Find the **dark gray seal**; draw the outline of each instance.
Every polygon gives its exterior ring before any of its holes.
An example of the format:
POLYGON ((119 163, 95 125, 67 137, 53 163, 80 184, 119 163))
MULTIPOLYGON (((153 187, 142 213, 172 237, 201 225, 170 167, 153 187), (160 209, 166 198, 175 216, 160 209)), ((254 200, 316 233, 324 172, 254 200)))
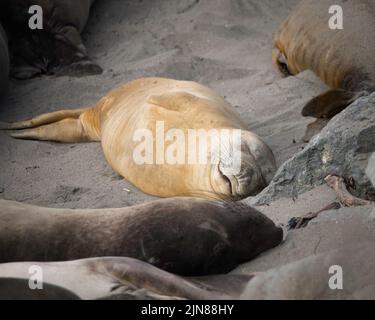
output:
POLYGON ((264 251, 280 244, 283 239, 283 228, 277 226, 267 217, 253 208, 240 203, 229 203, 192 198, 168 198, 134 206, 116 209, 97 209, 79 210, 43 208, 0 199, 0 262, 31 261, 60 261, 107 256, 130 257, 144 261, 169 272, 189 276, 226 273, 241 263, 248 261, 264 251))
POLYGON ((87 51, 82 41, 80 33, 82 32, 87 22, 89 16, 90 8, 94 0, 2 0, 0 6, 0 14, 6 31, 10 40, 9 44, 11 56, 11 76, 20 79, 25 79, 33 77, 40 74, 52 74, 80 76, 90 74, 97 74, 102 72, 102 69, 88 58, 87 51), (38 29, 32 30, 29 26, 29 21, 32 16, 29 12, 29 8, 34 5, 39 5, 43 10, 43 29, 38 29))

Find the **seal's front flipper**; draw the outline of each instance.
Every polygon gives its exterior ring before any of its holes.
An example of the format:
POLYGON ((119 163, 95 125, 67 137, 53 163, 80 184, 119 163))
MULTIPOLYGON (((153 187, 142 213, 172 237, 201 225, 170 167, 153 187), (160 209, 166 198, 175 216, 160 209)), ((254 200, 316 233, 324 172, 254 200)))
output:
POLYGON ((39 75, 42 73, 40 69, 30 65, 28 65, 24 64, 26 65, 15 66, 17 67, 12 67, 10 73, 12 78, 20 80, 23 80, 30 79, 39 75))
POLYGON ((64 110, 48 113, 40 115, 28 120, 17 122, 12 123, 1 127, 2 130, 13 130, 31 128, 56 122, 69 118, 78 119, 80 115, 84 112, 90 108, 79 108, 81 109, 64 110))
POLYGON ((313 122, 308 125, 304 136, 302 139, 303 142, 309 142, 312 137, 316 135, 328 124, 329 120, 330 119, 326 119, 318 118, 313 122))
POLYGON ((85 132, 80 119, 75 119, 69 118, 50 124, 30 129, 15 131, 10 132, 10 136, 17 139, 38 140, 52 141, 70 143, 91 141, 85 132))
POLYGON ((87 54, 87 50, 83 43, 79 30, 74 25, 66 25, 58 29, 58 30, 54 35, 55 42, 56 40, 54 53, 58 62, 51 70, 54 73, 58 75, 68 75, 76 77, 91 75, 101 74, 103 71, 101 67, 90 60, 87 54))
POLYGON ((331 118, 343 110, 349 105, 353 102, 359 97, 358 93, 353 92, 339 89, 334 89, 326 92, 310 100, 304 107, 302 111, 302 116, 308 116, 318 118, 331 118))
POLYGON ((180 111, 182 112, 188 110, 191 106, 196 105, 199 101, 203 102, 205 99, 201 98, 189 93, 181 91, 171 92, 164 93, 160 95, 153 95, 148 98, 147 102, 154 105, 170 110, 175 111, 180 111))
POLYGON ((55 73, 60 76, 64 76, 81 77, 85 76, 101 74, 103 70, 100 66, 94 63, 91 60, 87 59, 86 60, 82 60, 71 64, 70 65, 59 68, 58 69, 55 73))

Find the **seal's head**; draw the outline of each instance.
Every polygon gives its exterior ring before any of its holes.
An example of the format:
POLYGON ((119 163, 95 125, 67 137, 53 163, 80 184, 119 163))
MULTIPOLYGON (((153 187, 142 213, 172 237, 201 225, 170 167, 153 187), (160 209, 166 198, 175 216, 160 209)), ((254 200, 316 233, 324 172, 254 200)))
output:
POLYGON ((256 135, 248 131, 239 130, 238 141, 235 137, 231 139, 227 147, 220 145, 220 153, 218 157, 218 161, 212 166, 211 177, 211 184, 216 193, 226 200, 237 200, 258 194, 262 190, 269 184, 275 173, 276 167, 274 156, 270 148, 256 135))

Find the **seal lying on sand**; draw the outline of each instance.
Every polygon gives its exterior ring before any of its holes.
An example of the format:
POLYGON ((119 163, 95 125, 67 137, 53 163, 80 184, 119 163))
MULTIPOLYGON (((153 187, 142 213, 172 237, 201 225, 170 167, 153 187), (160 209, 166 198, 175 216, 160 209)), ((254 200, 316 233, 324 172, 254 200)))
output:
POLYGON ((253 208, 240 203, 226 203, 193 198, 173 198, 159 200, 140 205, 117 209, 76 210, 43 208, 0 199, 0 262, 31 261, 61 261, 94 257, 111 256, 130 257, 145 261, 167 271, 182 275, 199 275, 216 274, 228 272, 239 264, 249 260, 264 251, 280 244, 283 239, 283 229, 277 226, 268 218, 253 208))
POLYGON ((105 257, 63 262, 51 262, 47 263, 33 262, 21 262, 0 264, 0 299, 9 299, 11 293, 14 299, 25 299, 35 296, 35 291, 44 293, 40 298, 47 299, 59 298, 64 299, 71 299, 78 296, 82 299, 197 299, 202 300, 235 299, 239 297, 254 274, 244 275, 219 275, 190 278, 182 277, 171 274, 146 263, 131 258, 111 257, 105 257), (28 284, 30 277, 29 268, 36 265, 43 269, 43 290, 30 290, 28 284), (15 292, 14 283, 18 288, 15 292))
POLYGON ((6 91, 8 86, 9 68, 9 58, 8 51, 7 38, 5 33, 0 23, 0 98, 3 96, 6 91))
MULTIPOLYGON (((311 116, 317 118, 330 118, 341 111, 359 97, 375 90, 375 2, 370 0, 345 1, 341 0, 333 2, 343 8, 343 29, 330 29, 328 21, 332 16, 328 9, 334 4, 330 1, 303 0, 281 25, 274 38, 273 61, 284 75, 295 75, 307 69, 313 70, 332 89, 314 98, 305 105, 302 111, 302 116, 311 116)), ((324 122, 320 126, 324 126, 324 122)))
MULTIPOLYGON (((23 279, 19 278, 4 278, 0 276, 0 300, 77 300, 80 298, 78 296, 66 289, 58 286, 53 285, 43 282, 43 290, 32 290, 29 286, 29 282, 30 274, 23 279)), ((27 273, 28 269, 25 269, 27 273)), ((0 264, 0 269, 2 267, 0 264)))
POLYGON ((101 68, 89 60, 86 49, 82 42, 80 34, 84 28, 88 19, 90 8, 94 0, 2 0, 0 7, 1 17, 4 22, 4 26, 10 39, 10 51, 12 55, 12 66, 11 75, 16 78, 23 79, 27 79, 39 74, 65 74, 78 76, 89 74, 97 74, 102 72, 101 68), (34 5, 39 5, 43 10, 43 29, 38 29, 32 30, 29 26, 29 19, 33 16, 29 12, 29 8, 34 5))
POLYGON ((132 81, 111 91, 92 108, 59 111, 39 116, 33 119, 12 124, 7 129, 15 129, 34 128, 11 133, 14 138, 61 141, 66 142, 101 141, 105 157, 113 169, 144 192, 161 197, 186 196, 193 196, 235 200, 257 194, 270 182, 276 169, 274 156, 271 150, 257 135, 248 131, 233 109, 225 100, 208 88, 195 82, 174 80, 161 78, 144 78, 132 81), (234 132, 239 131, 239 140, 227 140, 232 144, 225 148, 215 139, 204 139, 210 135, 210 130, 234 132), (142 144, 148 144, 138 134, 143 134, 150 133, 151 161, 142 163, 135 159, 136 152, 142 144), (178 158, 174 164, 164 159, 160 160, 159 150, 163 158, 171 148, 173 154, 182 144, 182 162, 178 158), (189 138, 193 131, 197 134, 193 140, 196 144, 192 149, 188 148, 189 138), (230 169, 230 162, 239 160, 238 171, 230 169), (160 122, 167 133, 160 140, 159 135, 160 122), (215 152, 219 161, 211 161, 215 152), (190 161, 191 154, 197 161, 190 161))

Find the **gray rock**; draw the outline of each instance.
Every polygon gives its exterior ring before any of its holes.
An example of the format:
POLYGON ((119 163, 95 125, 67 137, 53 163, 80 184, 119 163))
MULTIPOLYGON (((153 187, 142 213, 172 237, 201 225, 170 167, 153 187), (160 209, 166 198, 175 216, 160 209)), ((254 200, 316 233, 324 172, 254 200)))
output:
POLYGON ((353 177, 356 184, 356 190, 352 193, 360 198, 375 199, 375 189, 366 175, 366 169, 370 155, 375 151, 375 92, 368 96, 362 97, 357 100, 342 112, 333 118, 324 129, 309 142, 304 149, 288 160, 280 167, 269 186, 254 198, 249 198, 249 202, 253 205, 263 205, 282 197, 296 197, 300 194, 324 183, 324 178, 329 174, 334 174, 345 177, 353 177))
POLYGON ((366 171, 367 175, 370 179, 373 185, 375 186, 375 153, 373 153, 368 162, 368 166, 366 171))
POLYGON ((359 207, 341 208, 337 210, 332 210, 321 213, 318 217, 310 221, 306 228, 289 231, 288 235, 284 243, 272 249, 265 252, 256 258, 246 263, 242 264, 232 271, 233 274, 247 274, 255 272, 263 272, 272 269, 278 269, 285 265, 313 256, 326 253, 334 250, 338 250, 349 245, 364 242, 370 242, 375 243, 375 211, 373 206, 361 206, 359 207))
POLYGON ((231 273, 233 274, 248 274, 254 272, 258 272, 257 276, 250 281, 241 297, 243 299, 375 299, 375 253, 373 249, 375 244, 375 211, 370 207, 343 208, 323 213, 317 218, 311 221, 306 228, 291 231, 285 243, 265 253, 253 260, 240 266, 231 273), (328 272, 333 265, 343 268, 343 290, 332 290, 329 285, 329 280, 332 275, 328 272))
POLYGON ((323 254, 308 257, 302 260, 291 263, 280 268, 271 270, 257 276, 249 282, 241 297, 241 299, 326 299, 375 299, 375 256, 373 248, 374 242, 363 242, 350 245, 346 247, 323 254), (338 283, 338 277, 342 286, 338 289, 334 286, 338 283))

